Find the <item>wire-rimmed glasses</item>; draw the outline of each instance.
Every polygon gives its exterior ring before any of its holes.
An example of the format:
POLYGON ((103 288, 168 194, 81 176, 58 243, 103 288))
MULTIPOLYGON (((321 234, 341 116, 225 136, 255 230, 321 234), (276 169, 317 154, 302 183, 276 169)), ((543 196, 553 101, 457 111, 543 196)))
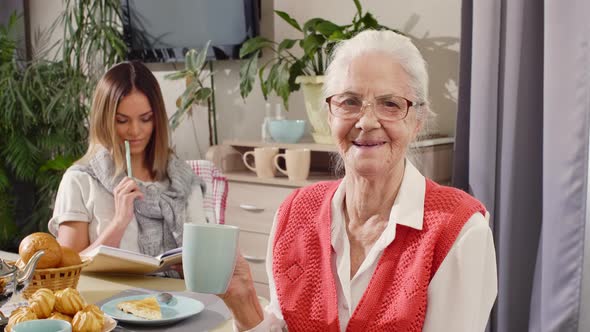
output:
POLYGON ((372 106, 376 116, 381 120, 388 121, 395 121, 404 119, 407 115, 411 106, 423 106, 424 102, 415 102, 401 96, 387 95, 377 97, 371 101, 366 100, 354 94, 346 93, 332 95, 325 100, 328 104, 330 113, 337 118, 348 119, 357 119, 361 117, 363 112, 368 106, 372 106))

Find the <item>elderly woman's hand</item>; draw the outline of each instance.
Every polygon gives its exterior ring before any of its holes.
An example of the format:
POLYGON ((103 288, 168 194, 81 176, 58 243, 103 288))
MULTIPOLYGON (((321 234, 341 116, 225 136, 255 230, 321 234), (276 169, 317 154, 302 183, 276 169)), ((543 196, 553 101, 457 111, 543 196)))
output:
POLYGON ((232 312, 234 317, 236 326, 240 331, 252 329, 262 322, 264 316, 262 308, 258 300, 254 286, 249 265, 242 255, 238 255, 235 268, 227 290, 224 294, 218 295, 232 312))

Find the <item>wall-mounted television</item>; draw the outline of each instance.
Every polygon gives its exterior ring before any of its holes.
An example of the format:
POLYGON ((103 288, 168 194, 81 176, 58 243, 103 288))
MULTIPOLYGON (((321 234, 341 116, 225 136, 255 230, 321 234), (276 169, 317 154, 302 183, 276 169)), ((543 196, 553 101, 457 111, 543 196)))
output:
POLYGON ((239 59, 239 50, 243 42, 252 37, 259 35, 260 9, 260 0, 121 0, 124 36, 128 49, 128 60, 137 59, 146 62, 183 62, 186 52, 192 48, 199 50, 205 45, 207 41, 211 40, 211 47, 208 51, 208 60, 239 59))

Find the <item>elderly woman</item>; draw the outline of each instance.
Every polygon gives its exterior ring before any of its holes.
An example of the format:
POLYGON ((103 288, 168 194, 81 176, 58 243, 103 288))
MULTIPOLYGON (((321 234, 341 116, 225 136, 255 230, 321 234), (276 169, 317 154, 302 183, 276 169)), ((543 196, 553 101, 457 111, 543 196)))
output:
POLYGON ((287 328, 291 331, 483 331, 497 293, 495 252, 486 209, 480 202, 462 191, 439 185, 424 177, 407 158, 410 143, 415 139, 430 111, 427 96, 428 77, 422 55, 407 37, 388 31, 365 31, 338 46, 326 75, 325 92, 331 130, 344 164, 345 176, 341 181, 319 183, 293 192, 279 208, 273 228, 267 263, 271 293, 270 305, 264 311, 257 302, 247 263, 240 257, 227 292, 221 296, 234 315, 237 330, 269 331, 287 328))

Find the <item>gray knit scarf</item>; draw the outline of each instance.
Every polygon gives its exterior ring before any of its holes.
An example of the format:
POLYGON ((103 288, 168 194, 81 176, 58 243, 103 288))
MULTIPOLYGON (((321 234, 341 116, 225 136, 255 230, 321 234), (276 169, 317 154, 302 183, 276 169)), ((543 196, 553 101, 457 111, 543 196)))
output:
MULTIPOLYGON (((147 255, 156 256, 168 250, 181 247, 182 243, 183 224, 188 221, 186 209, 193 186, 199 185, 205 193, 205 183, 198 177, 194 173, 186 163, 173 156, 168 161, 167 173, 169 181, 167 189, 160 186, 138 182, 140 189, 144 195, 144 200, 135 200, 134 205, 135 217, 138 224, 138 241, 140 252, 147 255)), ((115 165, 110 152, 102 146, 86 165, 75 164, 72 168, 87 173, 98 181, 108 192, 113 193, 114 189, 127 174, 122 173, 115 176, 115 165)))

